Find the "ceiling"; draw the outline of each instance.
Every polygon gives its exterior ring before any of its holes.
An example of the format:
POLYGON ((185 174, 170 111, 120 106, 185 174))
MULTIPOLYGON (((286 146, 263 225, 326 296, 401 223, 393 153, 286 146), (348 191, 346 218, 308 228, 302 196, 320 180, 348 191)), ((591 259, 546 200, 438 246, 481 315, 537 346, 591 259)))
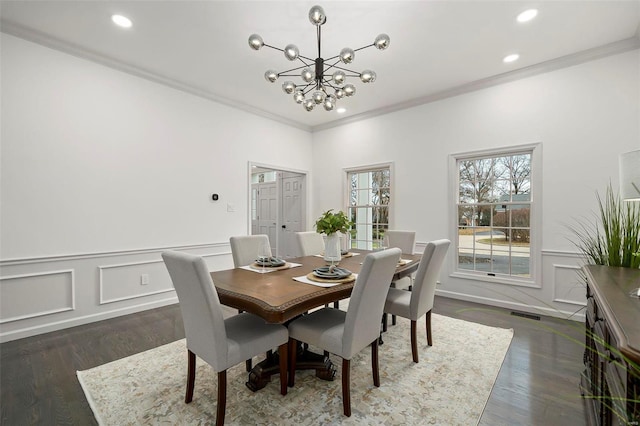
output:
POLYGON ((640 47, 640 1, 478 1, 344 1, 326 0, 321 3, 298 1, 74 1, 1 1, 1 31, 59 49, 217 101, 309 130, 315 130, 423 103, 521 77, 640 47), (351 68, 357 71, 373 69, 378 79, 372 84, 355 83, 357 94, 337 101, 347 109, 347 113, 327 112, 320 106, 308 113, 281 89, 282 78, 275 83, 268 83, 263 76, 266 69, 284 71, 302 64, 289 62, 281 52, 266 48, 254 52, 248 45, 249 34, 259 33, 267 44, 281 48, 290 43, 297 44, 302 55, 315 58, 317 51, 315 27, 308 21, 308 10, 315 4, 321 4, 328 19, 322 27, 322 57, 336 56, 343 47, 357 48, 372 44, 377 34, 386 33, 392 38, 388 50, 369 48, 358 52, 351 68), (112 24, 110 17, 115 13, 126 15, 133 21, 133 28, 123 29, 112 24), (538 18, 523 24, 516 22, 516 15, 531 7, 539 9, 538 18), (502 62, 502 57, 515 52, 521 54, 518 61, 508 64, 502 62))

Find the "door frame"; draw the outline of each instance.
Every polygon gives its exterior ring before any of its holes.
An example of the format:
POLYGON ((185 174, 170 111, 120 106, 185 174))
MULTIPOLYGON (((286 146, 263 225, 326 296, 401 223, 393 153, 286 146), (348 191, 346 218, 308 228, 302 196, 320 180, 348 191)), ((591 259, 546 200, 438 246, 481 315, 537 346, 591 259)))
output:
MULTIPOLYGON (((260 168, 272 170, 278 172, 286 172, 300 174, 305 176, 304 183, 304 198, 301 213, 305 229, 308 229, 309 225, 310 200, 311 198, 309 193, 310 187, 309 182, 312 174, 306 170, 290 168, 252 161, 248 161, 248 165, 246 179, 247 177, 246 185, 247 191, 246 195, 247 199, 247 236, 252 234, 251 200, 252 195, 251 190, 251 179, 254 168, 260 168)), ((277 180, 276 193, 278 210, 276 228, 277 226, 276 239, 276 246, 280 248, 280 243, 282 208, 282 193, 280 175, 277 180)))

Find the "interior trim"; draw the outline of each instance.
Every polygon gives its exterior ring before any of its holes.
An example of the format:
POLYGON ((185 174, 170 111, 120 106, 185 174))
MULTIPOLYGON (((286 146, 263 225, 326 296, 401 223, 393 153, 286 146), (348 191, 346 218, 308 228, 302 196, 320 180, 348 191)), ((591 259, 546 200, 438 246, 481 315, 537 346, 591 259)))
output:
POLYGON ((640 27, 632 37, 582 51, 526 67, 472 82, 404 102, 314 126, 309 126, 253 106, 221 96, 198 87, 188 85, 142 68, 133 66, 76 45, 47 35, 39 31, 28 28, 21 25, 0 19, 0 31, 30 41, 124 72, 197 96, 256 115, 264 117, 312 133, 360 121, 475 91, 575 65, 640 48, 640 27))
MULTIPOLYGON (((86 259, 119 256, 136 255, 161 252, 167 250, 179 250, 181 251, 208 248, 223 248, 228 249, 215 255, 224 255, 231 254, 229 242, 218 242, 216 243, 206 243, 162 246, 133 249, 125 249, 108 251, 79 253, 52 255, 4 259, 0 260, 0 267, 12 266, 36 263, 68 261, 86 259)), ((210 256, 214 254, 207 254, 206 256, 210 256)))

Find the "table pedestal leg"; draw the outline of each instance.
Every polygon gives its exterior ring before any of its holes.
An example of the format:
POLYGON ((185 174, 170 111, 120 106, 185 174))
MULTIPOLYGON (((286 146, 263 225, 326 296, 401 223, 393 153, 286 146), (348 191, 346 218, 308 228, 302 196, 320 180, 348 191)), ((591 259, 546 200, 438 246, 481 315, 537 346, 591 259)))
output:
MULTIPOLYGON (((329 381, 333 381, 337 370, 329 358, 329 357, 303 349, 302 345, 299 345, 297 351, 296 370, 306 370, 315 369, 315 375, 320 379, 329 381)), ((279 358, 276 352, 261 362, 255 365, 249 374, 248 380, 245 385, 254 392, 266 386, 270 381, 272 375, 279 374, 279 358)))

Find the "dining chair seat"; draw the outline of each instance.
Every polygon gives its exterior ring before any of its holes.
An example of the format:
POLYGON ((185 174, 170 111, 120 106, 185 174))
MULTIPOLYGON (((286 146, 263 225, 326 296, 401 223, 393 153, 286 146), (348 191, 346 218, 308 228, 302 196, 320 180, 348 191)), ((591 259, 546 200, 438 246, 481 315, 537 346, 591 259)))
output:
MULTIPOLYGON (((250 235, 234 236, 230 237, 230 245, 235 269, 236 268, 249 265, 253 263, 261 252, 271 254, 271 250, 268 236, 264 234, 260 234, 256 235, 250 235)), ((252 368, 252 359, 246 359, 245 368, 248 373, 252 368)), ((240 309, 238 312, 243 313, 240 309)), ((269 356, 270 352, 266 354, 269 356)))
POLYGON ((351 359, 364 348, 370 345, 371 351, 373 382, 376 387, 380 386, 380 380, 378 364, 378 351, 379 321, 381 317, 387 293, 401 253, 400 249, 395 248, 368 254, 365 258, 361 269, 353 288, 347 312, 326 307, 294 320, 289 325, 289 386, 294 387, 297 343, 299 341, 319 348, 339 356, 343 359, 342 366, 342 387, 343 409, 346 416, 351 416, 350 379, 351 359))
POLYGON ((395 315, 409 319, 411 323, 411 344, 413 361, 418 363, 417 338, 417 320, 424 316, 426 317, 426 330, 428 345, 432 346, 431 315, 437 282, 450 242, 449 240, 443 239, 427 243, 416 273, 413 287, 411 291, 391 288, 388 291, 383 313, 395 315))
POLYGON ((218 374, 218 389, 216 425, 223 425, 225 416, 227 385, 227 369, 262 352, 278 347, 280 359, 280 391, 283 396, 287 393, 288 329, 282 325, 266 323, 263 319, 252 314, 244 313, 224 319, 217 292, 205 262, 202 257, 174 251, 168 251, 161 254, 177 294, 185 330, 187 351, 187 378, 185 403, 190 403, 193 398, 195 384, 196 356, 208 363, 218 374))
MULTIPOLYGON (((416 231, 396 230, 386 230, 384 237, 387 248, 397 247, 401 249, 403 254, 413 254, 415 251, 416 231)), ((410 275, 402 278, 391 283, 391 288, 399 288, 411 290, 415 274, 410 275)), ((386 315, 383 319, 383 332, 387 332, 387 322, 386 315)), ((392 315, 392 325, 396 325, 396 315, 392 315)))

